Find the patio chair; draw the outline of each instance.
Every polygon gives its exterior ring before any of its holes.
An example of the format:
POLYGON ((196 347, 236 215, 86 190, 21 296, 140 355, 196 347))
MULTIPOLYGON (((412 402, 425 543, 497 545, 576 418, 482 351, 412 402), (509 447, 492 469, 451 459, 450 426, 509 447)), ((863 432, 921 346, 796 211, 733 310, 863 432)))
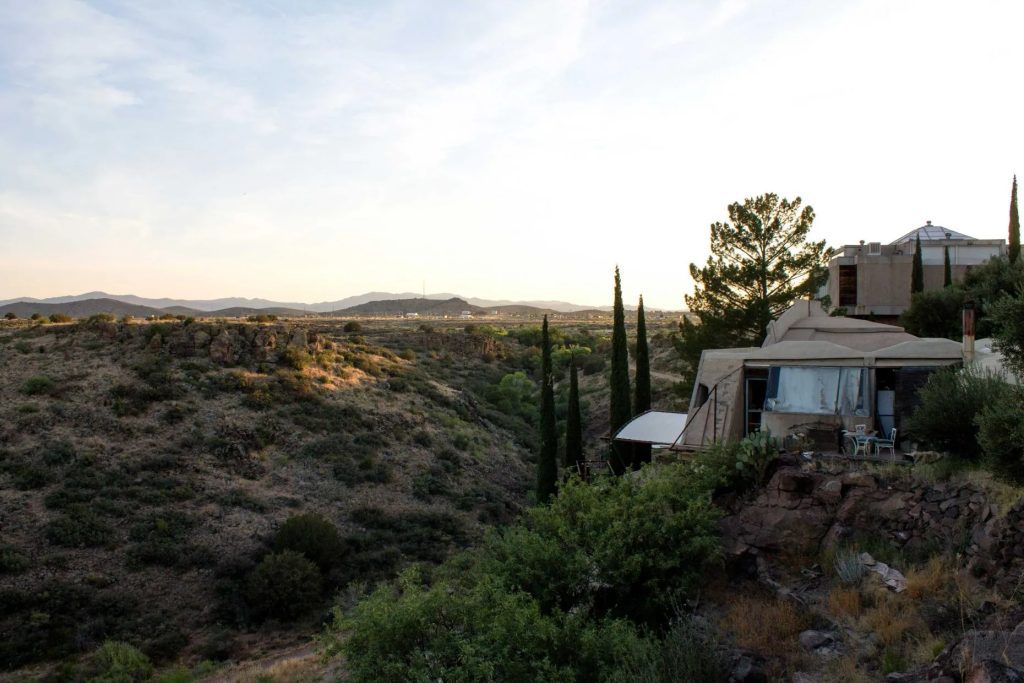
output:
POLYGON ((894 426, 891 430, 889 439, 880 438, 874 440, 875 453, 880 453, 882 449, 889 449, 892 457, 895 461, 895 449, 897 438, 897 430, 894 426))

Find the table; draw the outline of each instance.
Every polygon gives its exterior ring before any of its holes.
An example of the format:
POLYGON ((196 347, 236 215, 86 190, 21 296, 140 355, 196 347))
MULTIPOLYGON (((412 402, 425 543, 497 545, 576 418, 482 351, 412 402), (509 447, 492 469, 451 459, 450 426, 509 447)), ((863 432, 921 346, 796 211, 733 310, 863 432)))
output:
POLYGON ((844 430, 843 435, 844 439, 849 439, 853 448, 852 456, 856 456, 862 454, 869 454, 873 448, 874 443, 877 439, 875 431, 870 432, 860 433, 853 431, 844 430))

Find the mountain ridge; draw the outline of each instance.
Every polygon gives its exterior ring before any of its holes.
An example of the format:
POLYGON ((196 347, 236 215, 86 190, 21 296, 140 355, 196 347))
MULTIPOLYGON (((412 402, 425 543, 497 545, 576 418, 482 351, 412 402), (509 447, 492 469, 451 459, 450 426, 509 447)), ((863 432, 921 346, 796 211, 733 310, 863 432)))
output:
MULTIPOLYGON (((101 300, 154 309, 155 314, 170 312, 192 315, 201 314, 210 315, 230 309, 247 309, 255 312, 272 313, 271 309, 289 310, 288 315, 299 315, 311 313, 339 313, 372 302, 424 300, 441 301, 460 299, 468 305, 482 309, 497 309, 526 306, 561 313, 611 310, 610 306, 590 306, 555 300, 533 300, 485 299, 450 293, 435 293, 424 296, 416 293, 398 293, 373 291, 332 301, 323 301, 310 304, 297 302, 283 302, 260 298, 230 297, 211 299, 179 299, 166 297, 150 298, 127 294, 111 294, 101 291, 91 291, 80 294, 44 298, 20 297, 0 301, 0 309, 5 311, 18 304, 47 305, 64 305, 101 300)), ((631 311, 635 307, 625 306, 631 311)))

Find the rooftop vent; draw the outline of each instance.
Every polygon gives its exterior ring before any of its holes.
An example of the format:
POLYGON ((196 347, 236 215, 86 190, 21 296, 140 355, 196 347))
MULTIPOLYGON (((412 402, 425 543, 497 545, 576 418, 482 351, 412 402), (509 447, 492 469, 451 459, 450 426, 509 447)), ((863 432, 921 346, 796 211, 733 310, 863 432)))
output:
POLYGON ((881 255, 881 242, 870 242, 867 246, 867 254, 870 256, 877 256, 881 255))

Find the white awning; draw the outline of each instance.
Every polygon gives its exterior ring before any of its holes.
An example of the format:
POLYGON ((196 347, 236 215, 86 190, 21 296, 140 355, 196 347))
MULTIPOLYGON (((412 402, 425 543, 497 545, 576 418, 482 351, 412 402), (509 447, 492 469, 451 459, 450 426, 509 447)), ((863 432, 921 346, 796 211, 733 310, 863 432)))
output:
POLYGON ((637 416, 623 426, 614 436, 614 441, 619 441, 669 446, 675 443, 681 434, 685 426, 687 413, 656 411, 650 410, 637 416))

